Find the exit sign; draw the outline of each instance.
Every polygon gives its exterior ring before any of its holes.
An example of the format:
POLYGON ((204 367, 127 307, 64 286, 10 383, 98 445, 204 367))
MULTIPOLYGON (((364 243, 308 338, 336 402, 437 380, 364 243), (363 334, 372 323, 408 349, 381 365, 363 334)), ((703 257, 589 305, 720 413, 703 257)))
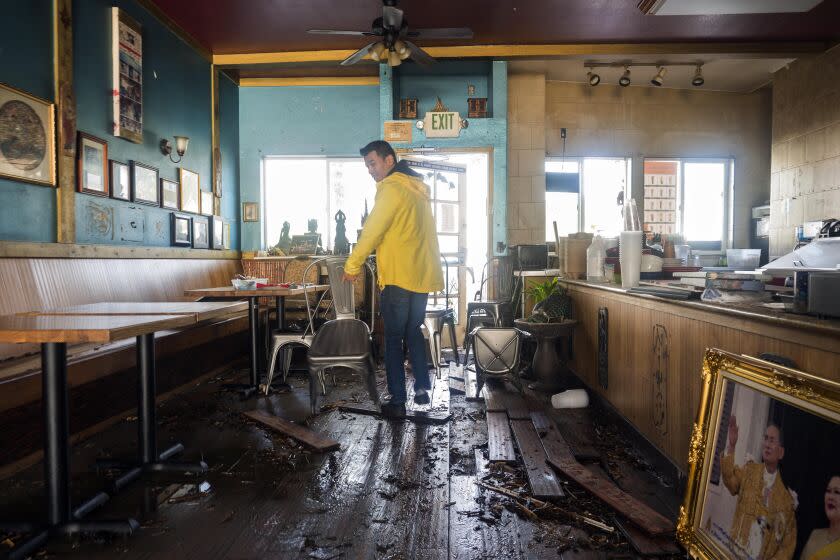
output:
POLYGON ((422 128, 427 138, 451 138, 458 137, 461 129, 466 128, 458 112, 436 112, 430 111, 425 114, 422 128))

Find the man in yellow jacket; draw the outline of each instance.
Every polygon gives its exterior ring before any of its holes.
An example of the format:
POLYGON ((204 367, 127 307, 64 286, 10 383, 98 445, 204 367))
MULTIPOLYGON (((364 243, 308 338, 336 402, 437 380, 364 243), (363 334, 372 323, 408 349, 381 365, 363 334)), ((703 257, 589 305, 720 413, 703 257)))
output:
POLYGON ((366 222, 357 244, 345 265, 345 279, 351 281, 358 275, 365 259, 375 250, 377 255, 377 276, 381 293, 380 306, 384 324, 385 350, 385 363, 390 400, 382 404, 383 415, 394 417, 404 416, 406 398, 403 342, 407 347, 415 381, 415 403, 425 404, 430 402, 429 391, 431 387, 421 326, 423 322, 429 293, 443 289, 443 280, 435 221, 432 213, 428 188, 417 173, 410 169, 405 161, 397 162, 394 150, 386 141, 373 141, 360 150, 370 174, 376 182, 376 194, 374 206, 366 222))

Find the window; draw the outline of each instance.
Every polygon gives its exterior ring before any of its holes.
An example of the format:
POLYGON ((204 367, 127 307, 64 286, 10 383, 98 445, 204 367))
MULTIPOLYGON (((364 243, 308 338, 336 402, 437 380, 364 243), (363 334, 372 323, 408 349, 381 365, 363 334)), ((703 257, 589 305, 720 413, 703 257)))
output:
POLYGON ((728 228, 730 214, 728 201, 731 191, 733 161, 728 159, 693 159, 646 159, 644 163, 644 229, 655 233, 682 234, 684 240, 695 249, 708 250, 720 250, 728 246, 730 236, 728 228))
POLYGON ((373 207, 375 192, 375 183, 368 173, 361 158, 301 158, 265 157, 263 171, 265 219, 264 232, 267 247, 275 245, 279 239, 283 222, 290 222, 290 235, 306 233, 309 219, 317 219, 324 249, 332 248, 335 235, 335 214, 340 210, 346 215, 346 235, 351 244, 356 242, 366 204, 369 209, 373 207))
POLYGON ((600 231, 602 235, 612 237, 617 236, 622 226, 620 210, 617 201, 620 194, 626 194, 631 170, 631 162, 629 158, 554 158, 546 161, 546 241, 554 241, 553 221, 557 222, 558 234, 562 236, 581 231, 591 232, 600 231))

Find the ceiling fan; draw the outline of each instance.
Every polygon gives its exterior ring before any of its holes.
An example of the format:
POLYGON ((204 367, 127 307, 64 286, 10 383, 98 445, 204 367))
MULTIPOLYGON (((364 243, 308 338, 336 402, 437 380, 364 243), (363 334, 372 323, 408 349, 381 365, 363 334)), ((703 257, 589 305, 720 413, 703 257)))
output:
POLYGON ((369 36, 382 38, 363 47, 345 59, 339 64, 346 66, 354 64, 369 54, 374 61, 387 63, 391 66, 398 66, 403 60, 410 58, 423 65, 434 63, 435 59, 411 41, 413 40, 434 39, 470 39, 474 36, 471 28, 442 28, 410 29, 402 11, 396 7, 396 0, 383 0, 383 15, 372 22, 371 31, 360 31, 309 29, 307 33, 318 34, 369 36))

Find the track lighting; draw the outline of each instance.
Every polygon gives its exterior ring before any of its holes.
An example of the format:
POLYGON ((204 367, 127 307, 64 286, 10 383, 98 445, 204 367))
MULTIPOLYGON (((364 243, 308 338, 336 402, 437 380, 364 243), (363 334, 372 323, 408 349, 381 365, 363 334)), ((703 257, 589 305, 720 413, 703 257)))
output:
POLYGON ((588 81, 591 86, 595 86, 599 84, 601 80, 600 76, 597 74, 592 72, 592 71, 588 71, 590 72, 587 72, 587 77, 588 81))
POLYGON ((663 66, 658 67, 658 71, 656 75, 652 78, 650 83, 655 86, 660 87, 663 85, 664 77, 667 69, 663 66))
POLYGON ((692 82, 691 82, 693 86, 698 87, 703 86, 705 81, 702 72, 702 65, 697 65, 696 70, 693 77, 692 82))
POLYGON ((630 70, 628 66, 624 66, 625 70, 619 80, 619 85, 623 87, 629 86, 631 82, 630 75, 630 70))

